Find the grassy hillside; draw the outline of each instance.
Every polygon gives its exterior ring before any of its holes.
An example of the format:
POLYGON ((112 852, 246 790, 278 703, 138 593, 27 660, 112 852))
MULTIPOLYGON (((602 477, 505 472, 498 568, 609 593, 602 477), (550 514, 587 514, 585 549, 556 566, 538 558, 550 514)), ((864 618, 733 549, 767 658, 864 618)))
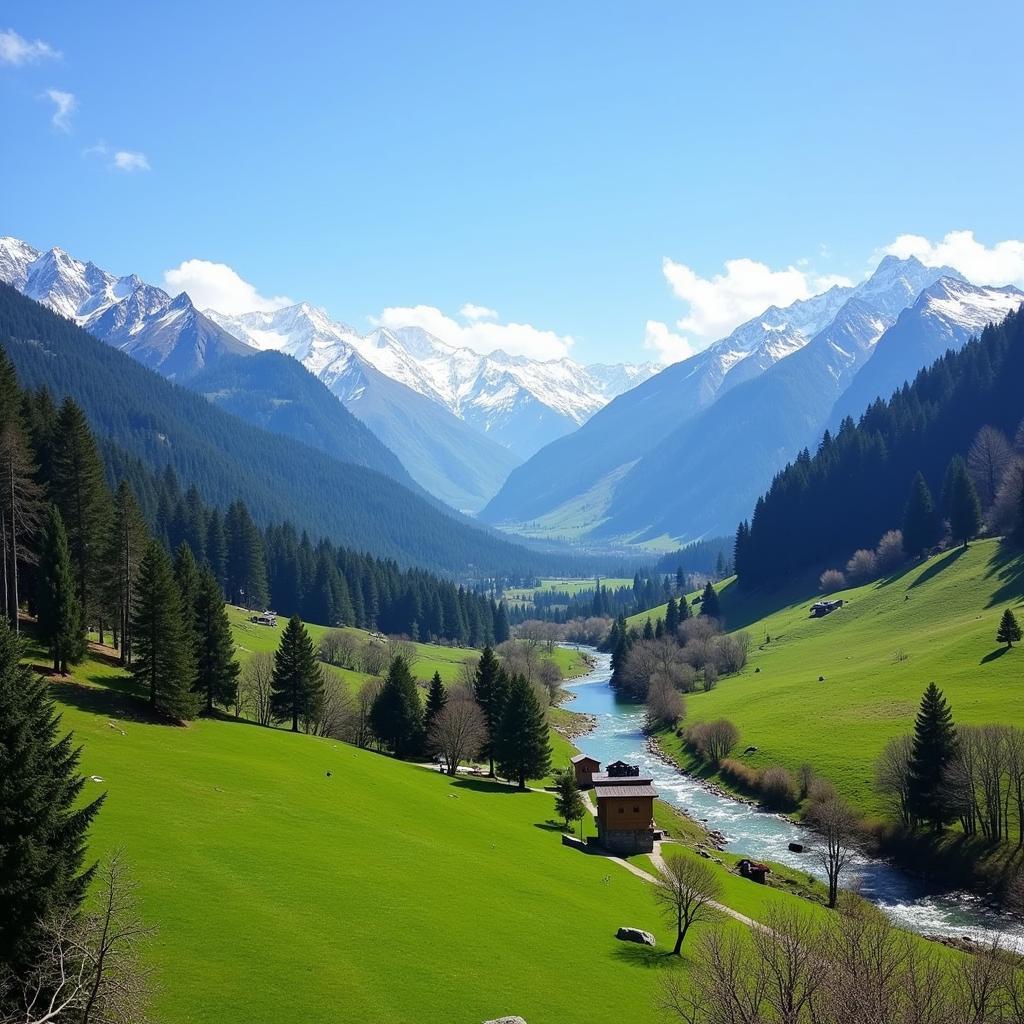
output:
MULTIPOLYGON (((120 848, 140 884, 141 913, 160 930, 149 951, 161 979, 154 1016, 167 1024, 349 1020, 372 1021, 475 1022, 510 1012, 522 1013, 532 1024, 556 1024, 577 1018, 582 1004, 595 1023, 658 1021, 654 1003, 669 933, 657 915, 648 885, 620 868, 562 847, 553 823, 553 797, 474 780, 456 780, 353 747, 225 719, 199 720, 181 728, 152 723, 117 667, 93 656, 76 673, 75 681, 54 683, 52 693, 82 749, 82 771, 103 781, 87 783, 87 795, 103 788, 109 797, 92 831, 91 855, 120 848), (616 942, 614 932, 623 923, 654 931, 662 948, 650 952, 616 942), (602 977, 601 999, 592 999, 582 978, 602 977)), ((730 889, 730 895, 754 913, 769 896, 730 889)))
POLYGON ((740 749, 756 745, 758 753, 742 758, 757 767, 780 764, 794 770, 806 760, 852 801, 870 813, 882 810, 873 788, 873 763, 888 738, 911 729, 923 689, 933 679, 944 691, 957 721, 969 723, 1002 722, 1024 726, 1024 649, 1003 650, 994 640, 1002 609, 1012 607, 1024 615, 1024 556, 1011 556, 994 541, 978 541, 966 550, 950 550, 886 579, 837 594, 847 605, 824 619, 809 619, 808 607, 819 596, 807 587, 793 586, 787 593, 744 595, 731 580, 720 589, 724 618, 731 629, 746 629, 753 639, 749 664, 739 675, 721 679, 716 690, 687 697, 689 722, 727 716, 741 732, 740 749))

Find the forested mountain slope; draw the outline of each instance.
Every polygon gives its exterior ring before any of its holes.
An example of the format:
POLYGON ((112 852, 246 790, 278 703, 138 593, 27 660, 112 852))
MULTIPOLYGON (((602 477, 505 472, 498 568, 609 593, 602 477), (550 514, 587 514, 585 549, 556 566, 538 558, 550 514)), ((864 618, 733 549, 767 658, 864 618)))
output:
POLYGON ((913 478, 920 470, 934 496, 940 496, 947 467, 953 455, 966 455, 980 428, 990 425, 1012 439, 1024 414, 1024 313, 1016 311, 999 324, 987 328, 960 351, 947 353, 886 401, 873 402, 856 425, 848 418, 836 436, 827 435, 814 456, 806 452, 780 472, 753 512, 749 539, 737 553, 737 570, 744 582, 775 582, 789 574, 829 559, 847 559, 855 549, 874 547, 883 532, 900 527, 913 478))
POLYGON ((467 568, 535 571, 550 560, 489 534, 445 513, 383 474, 358 466, 343 463, 299 443, 250 426, 196 394, 170 382, 8 286, 0 284, 0 339, 26 387, 48 387, 56 398, 71 394, 83 407, 95 431, 157 470, 171 464, 185 484, 194 483, 206 501, 224 508, 241 496, 260 523, 286 520, 342 544, 426 568, 455 573, 467 568))

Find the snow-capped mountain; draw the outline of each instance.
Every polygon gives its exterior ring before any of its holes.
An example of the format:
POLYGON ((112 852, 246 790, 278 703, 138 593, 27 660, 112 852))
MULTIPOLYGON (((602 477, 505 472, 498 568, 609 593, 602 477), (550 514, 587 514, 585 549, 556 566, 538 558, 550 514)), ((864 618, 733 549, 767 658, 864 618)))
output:
POLYGON ((324 311, 304 303, 274 312, 256 312, 230 317, 208 309, 207 315, 238 338, 257 348, 274 348, 294 356, 333 389, 338 379, 347 379, 353 354, 386 376, 449 410, 452 414, 523 458, 552 440, 576 428, 615 396, 652 376, 658 368, 651 364, 582 366, 569 359, 538 361, 497 351, 486 355, 448 344, 419 327, 379 328, 362 335, 345 324, 330 320, 324 311))
POLYGON ((837 400, 828 423, 834 430, 847 415, 857 418, 876 398, 887 398, 920 370, 951 349, 958 349, 990 323, 998 322, 1024 302, 1024 292, 1014 287, 993 287, 975 286, 957 275, 942 277, 921 292, 912 306, 903 310, 895 322, 879 340, 872 356, 859 370, 844 393, 837 400))
POLYGON ((90 262, 82 262, 56 246, 43 253, 14 238, 0 238, 0 278, 31 298, 79 324, 100 339, 127 352, 141 362, 171 378, 183 378, 202 369, 223 356, 250 354, 251 348, 217 326, 196 310, 185 292, 172 299, 165 291, 142 281, 136 274, 116 277, 90 262))

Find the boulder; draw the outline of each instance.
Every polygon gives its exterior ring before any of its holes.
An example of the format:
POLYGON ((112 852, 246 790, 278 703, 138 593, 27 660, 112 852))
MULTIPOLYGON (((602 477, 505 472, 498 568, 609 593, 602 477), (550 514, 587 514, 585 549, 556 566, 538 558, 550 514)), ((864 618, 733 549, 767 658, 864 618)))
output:
POLYGON ((654 937, 651 933, 636 928, 624 927, 620 927, 616 934, 616 938, 622 941, 632 942, 651 946, 655 946, 656 942, 654 937))
POLYGON ((798 853, 804 853, 804 847, 802 843, 796 842, 791 842, 788 844, 788 848, 791 852, 798 853))
POLYGON ((528 1024, 522 1017, 516 1016, 503 1016, 503 1017, 483 1022, 483 1024, 528 1024))

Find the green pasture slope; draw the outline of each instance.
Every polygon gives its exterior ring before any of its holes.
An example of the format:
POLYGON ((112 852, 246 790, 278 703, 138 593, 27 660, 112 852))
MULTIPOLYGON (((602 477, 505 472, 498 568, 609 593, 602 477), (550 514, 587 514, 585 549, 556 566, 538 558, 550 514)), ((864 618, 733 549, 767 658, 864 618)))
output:
POLYGON ((985 540, 945 552, 880 581, 832 595, 845 601, 845 607, 821 619, 809 619, 808 608, 819 596, 808 587, 793 586, 787 592, 743 594, 732 580, 719 589, 726 626, 748 631, 752 640, 750 664, 738 675, 721 679, 715 690, 687 697, 688 722, 729 717, 740 729, 739 750, 756 745, 758 753, 742 758, 756 767, 779 764, 794 770, 807 761, 861 809, 874 814, 883 808, 873 788, 875 758, 890 737, 911 730, 923 689, 933 680, 942 688, 959 723, 1003 722, 1024 726, 1024 646, 1007 651, 994 641, 999 618, 1008 606, 1024 617, 1024 556, 1008 551, 995 540, 985 540))
POLYGON ((534 1024, 558 1024, 570 1020, 653 1022, 659 1019, 654 1004, 669 933, 659 918, 648 885, 618 867, 560 846, 550 795, 448 777, 350 746, 223 718, 199 720, 181 728, 154 723, 117 666, 92 656, 69 682, 54 682, 52 694, 82 750, 81 771, 103 781, 87 783, 86 796, 104 790, 108 799, 91 832, 91 856, 120 848, 140 886, 141 914, 160 929, 148 953, 160 973, 154 1018, 170 1024, 216 1020, 222 1024, 278 1024, 282 1021, 477 1022, 514 1011, 534 1024), (623 923, 651 930, 659 937, 660 950, 650 952, 616 942, 614 932, 623 923), (600 998, 583 978, 602 978, 600 998))

